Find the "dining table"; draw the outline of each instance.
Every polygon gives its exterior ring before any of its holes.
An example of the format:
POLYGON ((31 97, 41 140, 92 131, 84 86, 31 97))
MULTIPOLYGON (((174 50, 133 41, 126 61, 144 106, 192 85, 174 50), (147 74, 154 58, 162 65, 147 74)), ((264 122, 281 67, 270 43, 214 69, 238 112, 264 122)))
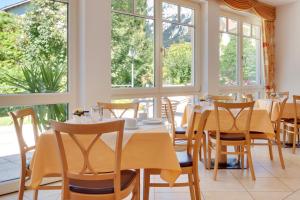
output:
MULTIPOLYGON (((171 185, 175 182, 181 173, 181 169, 167 128, 163 123, 147 125, 139 121, 138 127, 133 130, 124 129, 122 148, 121 169, 157 169, 161 170, 160 177, 165 181, 171 185)), ((37 142, 36 149, 30 166, 31 172, 31 181, 30 185, 33 189, 38 187, 42 182, 43 179, 49 174, 62 174, 62 164, 60 156, 56 137, 52 129, 41 134, 37 142)), ((112 171, 114 166, 114 150, 117 133, 108 133, 101 136, 100 140, 90 153, 90 161, 92 166, 97 166, 97 170, 100 172, 112 171)), ((77 146, 67 133, 62 135, 64 146, 70 165, 71 170, 77 170, 81 169, 83 161, 80 151, 77 146)), ((83 145, 89 144, 90 140, 89 135, 82 135, 80 137, 80 141, 83 145)), ((101 120, 103 121, 90 122, 93 123, 102 123, 110 120, 101 120)))
MULTIPOLYGON (((265 133, 270 140, 275 140, 275 134, 274 129, 267 110, 266 109, 254 108, 252 113, 252 117, 250 123, 250 131, 257 132, 261 132, 265 133)), ((217 124, 216 113, 213 106, 211 102, 203 101, 195 104, 189 104, 185 107, 182 119, 181 126, 187 126, 192 110, 194 110, 196 105, 198 107, 195 111, 201 109, 201 111, 207 110, 211 111, 208 118, 204 129, 207 133, 213 131, 217 131, 218 129, 217 124)), ((226 154, 222 154, 219 163, 219 169, 240 169, 241 167, 240 163, 237 159, 228 157, 226 154)), ((220 131, 226 132, 233 126, 234 120, 227 111, 223 110, 219 110, 220 127, 220 131)), ((247 112, 250 110, 244 110, 238 118, 236 122, 238 127, 244 125, 247 118, 247 112)), ((222 145, 222 151, 227 151, 227 147, 222 145)), ((211 166, 214 166, 212 162, 211 166)), ((214 162, 214 160, 211 161, 214 162)))
MULTIPOLYGON (((274 102, 273 104, 271 99, 259 99, 256 101, 256 105, 261 108, 266 108, 270 113, 271 120, 274 121, 279 117, 280 111, 280 106, 278 102, 274 102), (271 108, 272 106, 272 110, 271 108)), ((288 120, 296 118, 295 117, 295 107, 293 102, 287 102, 284 107, 281 118, 284 121, 288 120)), ((293 135, 291 134, 289 134, 287 138, 287 143, 284 144, 284 147, 287 148, 292 148, 293 144, 293 135)), ((300 119, 300 104, 297 104, 296 108, 297 110, 297 118, 300 119)), ((296 144, 296 148, 300 148, 300 144, 296 144)))

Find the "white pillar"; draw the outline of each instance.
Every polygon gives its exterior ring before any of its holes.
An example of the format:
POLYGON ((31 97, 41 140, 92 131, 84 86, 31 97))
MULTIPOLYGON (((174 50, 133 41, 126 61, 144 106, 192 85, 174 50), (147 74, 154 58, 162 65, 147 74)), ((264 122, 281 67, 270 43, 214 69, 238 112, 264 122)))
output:
POLYGON ((218 94, 219 76, 219 24, 220 8, 218 2, 215 0, 210 0, 207 2, 205 2, 202 8, 202 18, 204 27, 203 32, 204 32, 203 37, 203 41, 205 41, 203 54, 204 54, 202 74, 202 93, 214 94, 218 94))
POLYGON ((96 105, 97 101, 110 101, 111 95, 111 49, 110 45, 111 37, 111 1, 93 0, 79 0, 79 57, 80 63, 78 77, 78 87, 80 92, 78 93, 79 105, 86 108, 96 105))

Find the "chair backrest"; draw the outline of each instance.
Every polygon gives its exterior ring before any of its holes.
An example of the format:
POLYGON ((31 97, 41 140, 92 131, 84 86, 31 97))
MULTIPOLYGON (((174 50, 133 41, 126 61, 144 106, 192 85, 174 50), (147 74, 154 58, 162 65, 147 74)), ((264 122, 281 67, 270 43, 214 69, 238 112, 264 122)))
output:
POLYGON ((134 103, 107 103, 99 102, 97 103, 101 113, 103 110, 107 110, 112 114, 114 118, 122 118, 125 113, 130 110, 132 110, 134 111, 134 115, 133 118, 137 118, 138 111, 139 107, 139 103, 138 102, 134 103), (121 114, 118 115, 116 112, 117 111, 121 111, 121 114))
POLYGON ((28 108, 26 109, 18 110, 14 112, 9 112, 9 115, 12 117, 16 133, 19 145, 21 158, 22 158, 22 164, 23 166, 23 161, 25 162, 24 164, 26 165, 26 153, 35 149, 35 146, 39 136, 38 129, 38 124, 35 112, 34 111, 32 108, 28 108), (27 144, 24 138, 23 127, 24 120, 25 118, 29 118, 31 122, 32 127, 34 136, 34 144, 30 146, 27 144))
POLYGON ((187 152, 191 155, 193 155, 193 160, 195 164, 198 163, 198 153, 200 148, 201 140, 202 136, 203 138, 203 133, 205 128, 206 122, 210 113, 210 111, 208 110, 201 111, 201 108, 197 107, 195 107, 190 117, 190 119, 187 130, 188 135, 187 152), (196 135, 195 133, 196 130, 196 135))
POLYGON ((242 133, 247 137, 249 137, 250 124, 254 105, 254 102, 238 103, 227 103, 215 102, 214 105, 214 110, 216 117, 217 131, 217 140, 220 140, 220 134, 223 133, 242 133), (222 125, 222 130, 221 127, 220 113, 225 112, 227 118, 226 123, 230 123, 231 124, 227 124, 230 128, 224 130, 222 125), (245 116, 244 121, 237 121, 240 119, 243 114, 245 116), (229 120, 231 117, 232 121, 232 125, 229 120))
POLYGON ((276 126, 274 128, 277 134, 281 133, 280 132, 280 126, 284 109, 286 103, 288 99, 288 97, 284 96, 286 97, 280 98, 273 98, 272 101, 271 112, 271 116, 273 116, 274 113, 272 112, 275 112, 274 106, 278 106, 278 110, 275 111, 278 112, 278 114, 277 114, 275 119, 272 119, 272 117, 271 118, 272 123, 276 126))
POLYGON ((64 189, 68 191, 69 183, 70 179, 75 180, 106 180, 110 179, 114 180, 114 188, 116 193, 121 191, 120 185, 121 167, 121 157, 123 136, 124 124, 124 120, 116 120, 116 121, 100 123, 98 124, 69 124, 55 121, 51 121, 51 126, 55 132, 56 137, 60 153, 63 169, 64 189), (117 133, 115 149, 115 156, 114 169, 109 172, 100 172, 93 168, 91 164, 90 154, 96 143, 100 140, 101 135, 106 133, 117 133), (70 137, 72 140, 80 150, 81 154, 84 158, 82 167, 80 171, 70 171, 70 167, 71 163, 68 163, 68 155, 65 150, 66 149, 62 137, 64 134, 70 137), (79 137, 84 135, 86 136, 89 135, 91 139, 88 145, 84 145, 79 141, 79 137))
POLYGON ((232 96, 227 96, 213 95, 212 97, 211 95, 211 100, 216 101, 233 101, 236 99, 232 96))
POLYGON ((162 104, 164 108, 165 112, 165 115, 171 130, 171 134, 172 132, 174 139, 175 137, 175 132, 176 126, 174 117, 174 113, 172 108, 172 104, 169 98, 165 97, 163 97, 162 100, 162 104))
POLYGON ((300 117, 298 117, 300 114, 298 108, 299 106, 300 108, 300 96, 298 95, 294 95, 293 98, 294 112, 294 116, 295 122, 297 125, 298 118, 300 117))

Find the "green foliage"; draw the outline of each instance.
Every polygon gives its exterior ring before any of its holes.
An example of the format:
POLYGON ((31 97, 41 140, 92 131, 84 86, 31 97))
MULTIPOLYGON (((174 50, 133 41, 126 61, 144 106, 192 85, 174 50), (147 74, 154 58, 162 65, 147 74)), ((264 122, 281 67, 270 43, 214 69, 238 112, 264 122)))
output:
MULTIPOLYGON (((5 13, 1 13, 0 18, 0 36, 6 40, 0 40, 0 45, 13 52, 8 55, 3 55, 0 50, 0 68, 4 68, 5 78, 2 72, 2 82, 6 85, 11 86, 7 89, 0 86, 0 94, 13 93, 54 93, 67 91, 67 66, 68 61, 67 54, 67 6, 61 3, 51 1, 39 0, 32 0, 30 4, 30 9, 25 15, 21 17, 5 13)), ((40 121, 44 128, 47 128, 47 121, 50 119, 65 121, 67 116, 67 110, 65 105, 42 105, 40 106, 34 106, 40 121)), ((4 114, 4 111, 12 110, 14 108, 8 108, 0 110, 0 114, 4 114)))
MULTIPOLYGON (((227 45, 221 42, 220 45, 220 83, 223 85, 236 85, 237 83, 237 37, 232 35, 227 34, 226 37, 227 36, 231 37, 227 45)), ((224 41, 222 39, 224 38, 221 38, 226 36, 225 35, 226 34, 221 34, 220 38, 221 37, 220 41, 224 41)))
POLYGON ((178 85, 180 85, 191 82, 191 62, 193 58, 192 57, 192 48, 190 43, 181 43, 177 44, 173 44, 167 49, 166 54, 164 60, 164 66, 163 77, 167 84, 178 85))
POLYGON ((18 91, 18 89, 14 87, 4 81, 6 72, 14 74, 14 77, 18 78, 22 75, 18 70, 18 62, 21 56, 21 52, 14 46, 18 41, 18 35, 20 34, 19 21, 17 17, 5 12, 0 11, 0 81, 0 94, 10 93, 14 93, 18 91))
POLYGON ((154 50, 153 37, 153 27, 151 24, 150 19, 149 21, 139 18, 118 14, 113 14, 112 23, 112 86, 126 86, 128 87, 132 85, 131 74, 133 65, 134 71, 134 87, 149 87, 153 86, 154 82, 153 74, 154 66, 153 68, 154 63, 153 50, 154 50))

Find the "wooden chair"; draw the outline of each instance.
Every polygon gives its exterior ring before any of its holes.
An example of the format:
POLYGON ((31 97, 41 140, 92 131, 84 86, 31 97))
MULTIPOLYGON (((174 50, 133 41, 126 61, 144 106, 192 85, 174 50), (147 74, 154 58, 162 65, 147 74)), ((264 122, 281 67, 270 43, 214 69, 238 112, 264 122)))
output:
POLYGON ((121 170, 121 161, 122 145, 124 124, 124 120, 117 120, 117 121, 95 124, 70 124, 52 121, 51 120, 51 125, 55 132, 60 153, 63 169, 63 188, 62 199, 69 200, 105 199, 118 200, 125 198, 131 193, 133 193, 133 199, 139 199, 139 171, 127 170, 121 170), (115 162, 113 171, 105 172, 98 172, 91 164, 90 153, 98 140, 100 140, 101 135, 105 133, 112 133, 117 132, 115 151, 115 162), (72 164, 67 161, 69 156, 65 151, 65 146, 62 137, 63 133, 69 136, 79 148, 84 159, 83 162, 82 169, 77 171, 74 170, 70 171, 72 164), (83 135, 87 135, 91 136, 91 141, 89 145, 83 146, 77 138, 83 135))
MULTIPOLYGON (((272 123, 273 123, 275 135, 275 138, 274 138, 278 148, 278 150, 280 161, 283 170, 284 168, 285 170, 285 166, 282 151, 282 146, 280 138, 280 127, 282 120, 282 116, 285 104, 286 104, 288 98, 286 96, 285 98, 281 99, 283 98, 278 99, 277 97, 276 99, 274 98, 272 99, 271 112, 270 114, 272 123), (279 107, 279 112, 276 119, 272 119, 272 114, 274 111, 274 106, 276 103, 279 107)), ((250 136, 252 140, 267 140, 268 142, 269 151, 270 159, 273 160, 272 142, 273 138, 269 138, 268 135, 269 134, 258 132, 250 132, 250 136)))
POLYGON ((174 113, 173 109, 172 104, 169 98, 165 97, 163 98, 162 99, 162 103, 164 107, 166 119, 167 119, 169 127, 170 127, 171 135, 173 141, 173 145, 175 145, 177 140, 187 140, 186 133, 186 128, 182 127, 176 127, 176 125, 174 113))
POLYGON ((133 118, 137 118, 138 111, 139 107, 139 103, 107 103, 99 102, 97 103, 101 113, 104 110, 108 110, 113 116, 113 117, 118 119, 123 117, 123 116, 127 111, 131 110, 135 111, 134 112, 133 118), (116 112, 117 110, 121 111, 121 114, 119 116, 116 112))
MULTIPOLYGON (((198 112, 193 112, 191 119, 194 119, 189 123, 188 130, 188 136, 187 151, 183 152, 176 152, 179 163, 182 170, 182 174, 188 174, 188 182, 184 183, 174 183, 173 187, 178 187, 189 186, 191 198, 192 200, 196 199, 197 200, 201 199, 200 187, 200 183, 198 168, 198 154, 202 137, 204 135, 200 134, 194 134, 194 128, 196 125, 198 133, 203 133, 205 125, 210 112, 206 111, 202 113, 198 112), (197 118, 199 118, 198 124, 195 124, 197 118)), ((151 175, 156 175, 160 173, 160 170, 154 169, 145 169, 144 174, 144 200, 149 200, 149 195, 150 187, 170 187, 170 185, 166 183, 156 183, 150 182, 151 175)))
POLYGON ((210 132, 209 136, 208 145, 208 163, 210 166, 211 160, 211 151, 214 149, 216 153, 215 155, 214 174, 214 180, 216 180, 217 176, 219 162, 221 154, 232 155, 237 155, 241 158, 242 168, 244 168, 244 155, 247 155, 248 166, 250 166, 251 175, 253 180, 255 180, 255 174, 253 165, 252 161, 251 150, 250 146, 251 146, 249 130, 250 130, 250 123, 254 106, 254 102, 240 103, 227 103, 215 102, 214 104, 216 116, 217 130, 214 132, 210 132), (227 130, 221 130, 220 119, 220 111, 228 113, 228 117, 231 117, 233 120, 231 128, 227 130), (237 121, 241 113, 245 112, 247 109, 246 119, 242 127, 237 127, 237 121), (227 152, 229 151, 222 151, 221 146, 231 146, 235 147, 240 151, 227 152))
POLYGON ((292 151, 295 155, 296 149, 296 139, 298 136, 298 143, 299 141, 299 132, 300 120, 298 117, 298 106, 300 103, 300 96, 293 95, 294 113, 294 119, 289 119, 285 120, 284 127, 283 138, 283 142, 285 145, 286 141, 286 135, 289 134, 293 134, 293 149, 292 151))
MULTIPOLYGON (((35 150, 37 141, 39 137, 37 121, 36 115, 32 108, 26 108, 28 109, 24 109, 13 112, 9 112, 9 114, 12 118, 14 124, 17 137, 20 151, 21 163, 21 172, 19 185, 19 189, 18 200, 23 200, 24 192, 27 189, 33 189, 28 186, 26 186, 26 181, 30 180, 31 173, 30 164, 30 160, 27 155, 30 151, 32 154, 35 150), (34 143, 32 146, 28 146, 24 138, 23 129, 23 125, 25 117, 30 119, 33 130, 34 138, 34 143)), ((34 192, 34 200, 38 199, 38 190, 60 190, 62 186, 49 186, 43 185, 45 186, 39 186, 34 192)), ((50 174, 46 177, 60 177, 60 174, 50 174)))

